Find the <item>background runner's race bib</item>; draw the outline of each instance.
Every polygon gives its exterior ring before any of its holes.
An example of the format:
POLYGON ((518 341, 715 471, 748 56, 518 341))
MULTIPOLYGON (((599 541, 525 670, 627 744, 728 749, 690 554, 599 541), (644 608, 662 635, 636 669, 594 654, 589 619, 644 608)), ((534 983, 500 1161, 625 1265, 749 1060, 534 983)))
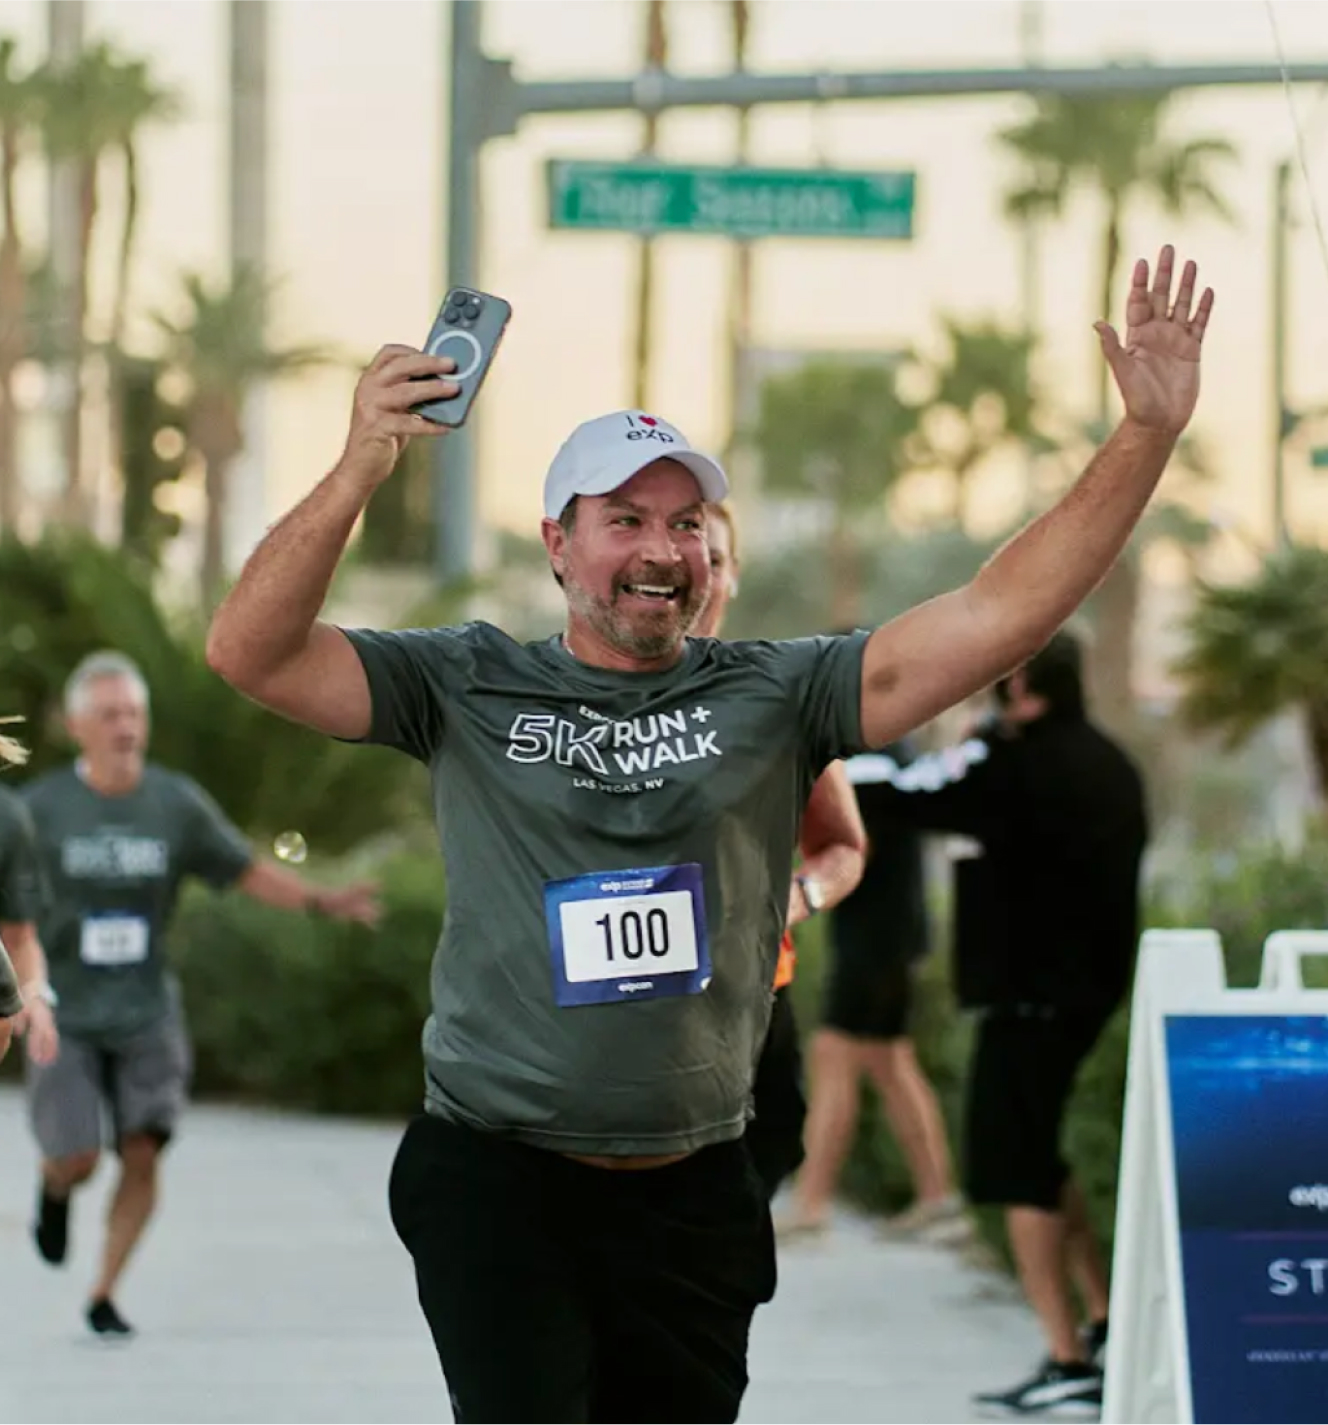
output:
POLYGON ((560 1006, 610 1003, 702 992, 709 985, 711 970, 705 919, 702 870, 697 863, 599 873, 547 882, 544 891, 555 997, 560 1006))
POLYGON ((142 917, 112 914, 85 918, 81 925, 80 958, 85 964, 102 967, 128 965, 147 960, 150 940, 148 921, 142 917))

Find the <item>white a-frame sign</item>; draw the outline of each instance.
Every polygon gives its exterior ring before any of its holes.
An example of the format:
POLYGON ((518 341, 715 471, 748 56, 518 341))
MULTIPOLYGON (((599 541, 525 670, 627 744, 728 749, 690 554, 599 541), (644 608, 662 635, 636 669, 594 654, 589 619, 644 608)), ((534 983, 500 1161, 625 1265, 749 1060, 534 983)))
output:
POLYGON ((1150 931, 1143 937, 1133 1001, 1115 1245, 1103 1421, 1124 1425, 1193 1422, 1328 1422, 1328 991, 1304 988, 1302 957, 1328 954, 1328 932, 1280 931, 1266 941, 1258 989, 1228 989, 1219 939, 1212 931, 1150 931))

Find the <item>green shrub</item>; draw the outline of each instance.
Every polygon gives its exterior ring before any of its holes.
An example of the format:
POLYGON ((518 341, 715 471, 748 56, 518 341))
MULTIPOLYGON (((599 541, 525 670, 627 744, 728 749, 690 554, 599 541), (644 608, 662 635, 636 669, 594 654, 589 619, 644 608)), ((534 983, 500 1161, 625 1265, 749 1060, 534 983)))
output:
POLYGON ((429 1009, 429 971, 446 901, 441 864, 437 854, 397 856, 380 867, 384 915, 375 929, 274 910, 236 892, 219 895, 196 887, 185 897, 171 935, 171 958, 181 979, 195 1052, 195 1091, 201 1096, 221 1096, 319 1112, 400 1116, 418 1109, 424 1089, 419 1037, 429 1009))
MULTIPOLYGON (((1211 865, 1201 877, 1186 909, 1188 925, 1215 928, 1222 938, 1229 982, 1232 986, 1254 986, 1258 982, 1263 942, 1276 929, 1328 929, 1328 836, 1321 827, 1315 827, 1300 852, 1288 852, 1275 845, 1252 846, 1211 865)), ((1324 983, 1322 962, 1307 964, 1307 983, 1324 983)))
POLYGON ((1072 1165, 1087 1202, 1089 1217, 1108 1254, 1113 1240, 1129 1035, 1129 1006, 1122 1006, 1105 1028, 1092 1054, 1082 1067, 1069 1107, 1066 1126, 1066 1157, 1072 1165))

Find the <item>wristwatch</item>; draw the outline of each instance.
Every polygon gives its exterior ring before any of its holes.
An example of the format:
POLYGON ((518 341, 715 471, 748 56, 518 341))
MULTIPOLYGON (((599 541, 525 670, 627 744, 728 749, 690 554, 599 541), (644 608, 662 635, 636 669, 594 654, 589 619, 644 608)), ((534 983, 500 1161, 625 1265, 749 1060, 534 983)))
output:
POLYGON ((825 895, 819 883, 812 876, 805 874, 798 874, 795 878, 810 916, 824 910, 825 902, 825 895))
POLYGON ((21 991, 25 999, 30 998, 44 1001, 49 1007, 54 1008, 58 1005, 58 996, 49 983, 44 983, 34 987, 22 987, 21 991))

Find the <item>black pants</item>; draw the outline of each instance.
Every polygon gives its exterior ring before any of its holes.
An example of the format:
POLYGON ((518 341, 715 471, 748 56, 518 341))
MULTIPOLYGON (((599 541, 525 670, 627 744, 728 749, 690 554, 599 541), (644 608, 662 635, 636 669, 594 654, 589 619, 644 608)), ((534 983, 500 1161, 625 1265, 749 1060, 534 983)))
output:
POLYGON ((414 1260, 420 1302, 431 1329, 458 1422, 734 1422, 747 1384, 747 1336, 755 1308, 774 1294, 776 1261, 769 1212, 741 1140, 704 1149, 671 1166, 637 1171, 607 1170, 422 1115, 410 1124, 396 1156, 389 1188, 394 1226, 414 1260))
POLYGON ((1079 1069, 1094 1047, 1109 1016, 1108 1009, 1073 1010, 1029 1005, 987 1011, 980 1021, 970 1069, 965 1120, 965 1189, 973 1204, 1032 1207, 1056 1212, 1070 1168, 1061 1151, 1062 1124, 1079 1069))
POLYGON ((798 1169, 804 1159, 803 1136, 806 1108, 798 1027, 787 985, 775 993, 770 1024, 758 1064, 753 1090, 754 1116, 746 1131, 745 1141, 768 1198, 772 1199, 784 1180, 798 1169))

